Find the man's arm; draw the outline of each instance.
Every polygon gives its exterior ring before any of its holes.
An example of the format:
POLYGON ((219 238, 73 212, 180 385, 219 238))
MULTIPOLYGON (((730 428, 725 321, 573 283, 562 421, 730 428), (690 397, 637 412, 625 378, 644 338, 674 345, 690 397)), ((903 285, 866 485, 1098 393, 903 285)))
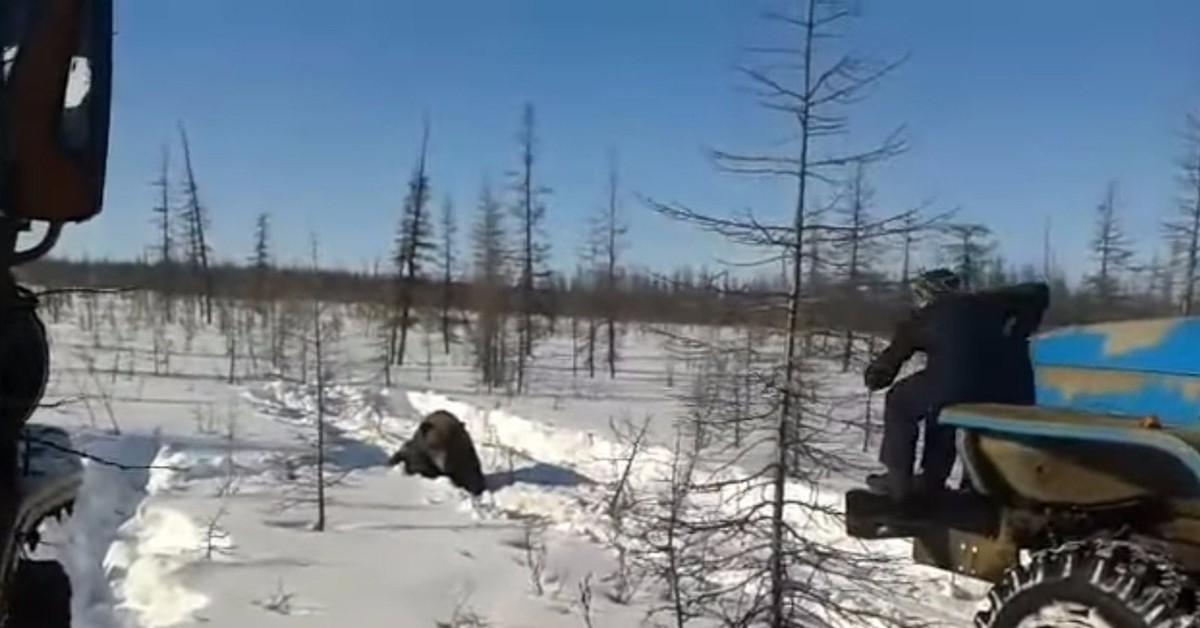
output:
POLYGON ((914 330, 919 314, 915 314, 898 325, 889 343, 872 361, 864 371, 864 383, 871 391, 889 387, 902 366, 918 349, 915 339, 914 330))
POLYGON ((1043 282, 1030 282, 1013 286, 1013 315, 1016 322, 1012 332, 1020 337, 1027 337, 1033 334, 1040 326, 1045 313, 1049 305, 1049 285, 1043 282))
POLYGON ((1049 286, 1044 282, 1027 282, 978 293, 1004 311, 1005 317, 1013 320, 1011 331, 1011 337, 1025 338, 1033 334, 1040 325, 1049 304, 1049 286))

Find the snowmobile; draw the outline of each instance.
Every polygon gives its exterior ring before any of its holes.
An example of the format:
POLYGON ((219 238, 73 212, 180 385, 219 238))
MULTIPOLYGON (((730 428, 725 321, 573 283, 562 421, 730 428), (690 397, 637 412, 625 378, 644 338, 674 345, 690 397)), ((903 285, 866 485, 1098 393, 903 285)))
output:
POLYGON ((0 37, 3 43, 3 72, 0 76, 0 296, 0 554, 0 627, 70 628, 70 582, 58 561, 32 560, 27 549, 36 547, 41 523, 48 517, 69 513, 82 482, 82 464, 64 429, 26 422, 42 398, 48 378, 49 354, 44 328, 36 313, 37 300, 33 293, 17 285, 12 269, 44 256, 56 243, 64 224, 87 221, 102 211, 110 119, 113 9, 111 0, 3 0, 0 4, 0 37), (20 234, 31 231, 35 223, 46 224, 41 240, 29 248, 20 248, 20 234))
POLYGON ((910 538, 914 562, 960 573, 992 584, 973 621, 977 627, 1010 628, 1021 626, 1108 626, 1116 628, 1200 626, 1197 584, 1200 573, 1200 317, 1182 317, 1063 327, 1033 337, 1030 350, 1036 378, 1035 405, 965 404, 944 408, 937 420, 957 428, 957 446, 965 487, 940 496, 918 515, 862 488, 845 494, 847 534, 862 539, 910 538))

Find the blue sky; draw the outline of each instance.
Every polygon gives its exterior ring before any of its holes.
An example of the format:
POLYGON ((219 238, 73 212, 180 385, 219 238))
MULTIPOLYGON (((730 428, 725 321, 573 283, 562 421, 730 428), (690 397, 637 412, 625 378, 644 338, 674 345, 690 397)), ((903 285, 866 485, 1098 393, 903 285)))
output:
MULTIPOLYGON (((423 111, 432 117, 431 174, 435 197, 452 196, 464 226, 485 177, 499 185, 519 157, 514 139, 522 102, 537 104, 543 182, 551 188, 548 231, 559 265, 570 262, 582 234, 582 219, 602 201, 607 150, 618 150, 627 193, 631 262, 658 267, 713 261, 713 241, 650 213, 632 195, 679 201, 719 213, 750 207, 765 216, 784 216, 791 186, 718 174, 703 154, 707 147, 759 150, 788 135, 788 121, 756 107, 734 71, 747 46, 776 43, 758 16, 759 0, 444 0, 420 2, 409 0, 118 0, 113 130, 106 211, 89 224, 70 228, 59 253, 130 258, 151 242, 150 210, 161 145, 169 143, 178 158, 177 120, 186 123, 219 257, 245 258, 256 213, 272 212, 281 260, 295 261, 306 253, 309 231, 319 232, 326 263, 362 269, 387 253, 407 177, 415 157, 423 111)), ((1185 111, 1200 111, 1200 1, 1158 0, 1141 8, 1112 0, 969 2, 958 0, 866 0, 851 41, 885 56, 909 52, 912 58, 852 112, 852 142, 867 143, 902 123, 908 126, 912 150, 873 174, 880 214, 933 197, 939 209, 963 206, 963 218, 991 225, 1011 260, 1038 261, 1043 221, 1051 215, 1058 258, 1075 273, 1086 265, 1091 213, 1109 177, 1120 180, 1124 221, 1147 250, 1177 193, 1172 168, 1185 111)))

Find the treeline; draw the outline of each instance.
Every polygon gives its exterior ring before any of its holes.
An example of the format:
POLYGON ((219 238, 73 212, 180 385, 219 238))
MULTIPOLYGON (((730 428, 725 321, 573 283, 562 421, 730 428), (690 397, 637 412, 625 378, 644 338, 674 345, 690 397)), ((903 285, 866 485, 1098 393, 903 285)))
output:
MULTIPOLYGON (((877 207, 866 161, 852 161, 830 195, 833 200, 805 211, 800 274, 793 276, 786 266, 747 275, 685 267, 662 275, 629 266, 624 257, 630 235, 625 225, 619 163, 610 153, 604 196, 580 227, 577 261, 571 269, 549 268, 549 242, 543 231, 550 190, 539 181, 535 109, 527 103, 519 120, 516 165, 503 187, 482 183, 468 221, 461 221, 448 193, 436 204, 427 155, 431 128, 426 118, 418 152, 399 211, 388 264, 365 272, 325 270, 314 262, 318 235, 313 235, 314 263, 304 267, 275 263, 268 212, 254 217, 252 246, 241 263, 213 259, 209 210, 204 202, 186 131, 179 125, 181 171, 173 177, 169 149, 164 147, 150 205, 156 236, 137 261, 41 260, 19 270, 25 281, 45 286, 134 287, 158 292, 166 303, 194 296, 204 322, 212 325, 214 301, 222 299, 262 302, 304 298, 376 304, 387 309, 391 350, 398 364, 415 317, 437 310, 444 328, 451 324, 452 312, 491 313, 516 327, 518 356, 530 354, 534 340, 544 335, 540 321, 579 318, 597 321, 597 332, 612 336, 618 323, 634 322, 785 327, 787 315, 776 305, 801 280, 806 323, 858 332, 884 332, 906 308, 906 285, 920 257, 958 270, 975 289, 1034 279, 1051 283, 1053 299, 1047 326, 1193 312, 1200 264, 1200 119, 1188 116, 1184 159, 1178 164, 1183 190, 1178 211, 1165 219, 1162 246, 1138 247, 1155 253, 1140 261, 1121 223, 1119 184, 1110 181, 1098 196, 1091 245, 1093 263, 1080 282, 1069 282, 1056 263, 1048 222, 1042 263, 1013 266, 986 225, 955 222, 953 213, 929 217, 914 209, 881 220, 873 217, 877 207), (456 234, 465 226, 469 237, 460 245, 456 234)), ((791 239, 792 227, 723 220, 704 227, 760 248, 791 239)), ((687 221, 690 210, 663 205, 651 209, 687 221)))
MULTIPOLYGON (((620 322, 705 325, 780 324, 757 312, 783 288, 761 280, 737 280, 723 274, 687 268, 662 275, 636 272, 624 274, 604 296, 587 277, 554 274, 534 290, 548 318, 595 318, 613 312, 620 322)), ((290 267, 271 268, 265 286, 258 269, 251 265, 219 264, 211 268, 214 301, 307 300, 317 293, 323 302, 371 304, 386 308, 394 299, 394 276, 384 272, 361 272, 290 267)), ((50 257, 19 268, 18 273, 24 283, 51 288, 134 289, 170 294, 181 300, 203 298, 208 284, 184 275, 165 288, 161 284, 162 269, 148 262, 75 260, 50 257)), ((410 304, 413 310, 437 309, 447 304, 452 311, 473 311, 481 289, 467 278, 455 277, 448 282, 421 279, 413 283, 410 304)), ((869 298, 875 310, 880 305, 895 310, 901 306, 894 289, 882 289, 869 298)), ((863 325, 885 324, 892 316, 877 313, 863 318, 863 325)), ((830 301, 816 305, 837 310, 838 304, 830 301)), ((508 298, 508 312, 515 312, 516 299, 508 298)), ((516 294, 517 288, 509 287, 510 297, 516 294)))
MULTIPOLYGON (((597 291, 595 283, 580 275, 553 274, 535 293, 548 319, 596 318, 613 313, 620 323, 784 326, 779 313, 768 307, 786 290, 783 277, 744 279, 704 269, 683 268, 666 274, 633 271, 622 275, 613 290, 597 291)), ((370 304, 385 308, 392 302, 395 279, 389 273, 314 269, 301 267, 271 267, 265 272, 251 264, 221 264, 211 267, 213 298, 220 301, 305 300, 316 294, 326 302, 370 304)), ((177 278, 167 290, 162 284, 163 269, 148 262, 71 260, 47 257, 17 270, 24 282, 52 288, 76 287, 111 289, 135 288, 170 294, 180 299, 200 299, 209 285, 187 275, 177 278)), ((1103 297, 1087 284, 1071 285, 1063 276, 1051 274, 1052 304, 1045 323, 1049 326, 1178 314, 1183 305, 1168 287, 1155 281, 1131 282, 1120 298, 1104 309, 1097 308, 1103 297)), ((907 295, 898 278, 874 277, 866 289, 848 294, 843 281, 823 281, 810 303, 816 320, 826 329, 848 328, 860 332, 885 332, 904 311, 907 295)), ((455 313, 474 311, 480 289, 467 278, 454 276, 448 281, 423 280, 413 283, 411 305, 415 311, 446 307, 455 313)), ((1023 281, 1044 281, 1044 275, 1033 267, 1008 268, 999 257, 980 262, 976 287, 985 288, 1023 281)), ((505 299, 511 311, 516 299, 505 299)))

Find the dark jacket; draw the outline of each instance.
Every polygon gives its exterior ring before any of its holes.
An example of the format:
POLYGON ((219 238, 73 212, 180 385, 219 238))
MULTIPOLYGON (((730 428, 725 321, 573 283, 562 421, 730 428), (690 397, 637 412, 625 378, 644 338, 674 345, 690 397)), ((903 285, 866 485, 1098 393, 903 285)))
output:
POLYGON ((1048 304, 1048 287, 1042 283, 1030 283, 976 293, 954 293, 941 296, 912 314, 898 325, 889 345, 874 359, 865 376, 867 385, 875 390, 891 384, 902 365, 917 351, 925 353, 930 403, 937 405, 966 402, 1001 401, 1013 403, 1032 403, 1033 375, 1028 353, 1028 338, 1036 329, 1048 304))
POLYGON ((991 305, 1007 313, 1007 340, 999 357, 996 369, 999 373, 995 381, 997 385, 989 401, 1029 405, 1035 403, 1035 381, 1029 342, 1031 335, 1036 332, 1049 305, 1049 286, 1040 282, 1029 282, 980 293, 979 297, 989 301, 991 305))

